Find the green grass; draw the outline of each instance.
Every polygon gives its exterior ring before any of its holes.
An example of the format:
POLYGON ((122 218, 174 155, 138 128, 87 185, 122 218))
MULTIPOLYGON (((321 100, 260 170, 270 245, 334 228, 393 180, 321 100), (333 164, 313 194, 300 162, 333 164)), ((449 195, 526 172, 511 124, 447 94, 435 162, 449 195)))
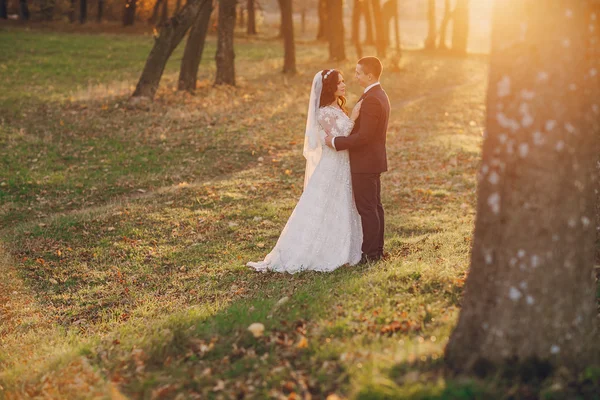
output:
MULTIPOLYGON (((134 84, 153 39, 142 36, 79 35, 6 30, 0 47, 8 88, 0 99, 0 222, 2 282, 0 288, 1 315, 0 390, 20 396, 67 398, 114 396, 119 391, 133 398, 232 398, 243 395, 254 398, 312 394, 312 398, 325 398, 331 394, 359 399, 502 399, 502 389, 489 382, 444 380, 441 361, 444 346, 455 323, 468 263, 484 110, 486 59, 445 57, 406 52, 399 71, 387 70, 382 82, 391 98, 393 110, 388 137, 389 172, 383 176, 388 261, 357 268, 344 267, 330 274, 304 273, 298 275, 256 274, 243 267, 246 261, 262 259, 274 244, 301 192, 304 163, 301 153, 308 86, 327 55, 324 46, 298 46, 299 76, 283 78, 278 72, 282 65, 280 43, 237 40, 238 88, 212 88, 214 41, 209 43, 200 72, 202 82, 195 96, 173 92, 181 49, 173 56, 155 101, 147 110, 128 106, 126 90, 134 84), (246 328, 255 321, 265 324, 264 335, 255 339, 246 328)), ((360 89, 352 84, 350 102, 357 100, 360 89)), ((352 62, 336 65, 350 76, 352 62)))

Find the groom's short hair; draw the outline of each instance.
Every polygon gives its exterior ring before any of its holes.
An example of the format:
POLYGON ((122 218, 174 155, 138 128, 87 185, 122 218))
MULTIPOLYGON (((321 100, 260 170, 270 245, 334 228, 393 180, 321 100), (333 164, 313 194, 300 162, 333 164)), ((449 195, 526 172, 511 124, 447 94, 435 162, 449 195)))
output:
POLYGON ((382 73, 383 69, 382 62, 376 57, 370 56, 368 57, 364 57, 359 60, 358 64, 362 66, 364 74, 372 73, 378 80, 382 73))

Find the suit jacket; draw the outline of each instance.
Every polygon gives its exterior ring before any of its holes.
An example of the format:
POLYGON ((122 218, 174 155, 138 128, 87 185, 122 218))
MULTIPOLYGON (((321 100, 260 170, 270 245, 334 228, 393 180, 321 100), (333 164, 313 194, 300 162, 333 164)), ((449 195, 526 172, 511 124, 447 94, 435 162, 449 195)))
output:
POLYGON ((335 137, 335 147, 337 151, 349 150, 349 154, 352 173, 381 173, 387 171, 386 136, 390 111, 390 103, 387 95, 380 85, 376 85, 364 94, 360 114, 351 133, 346 137, 335 137))

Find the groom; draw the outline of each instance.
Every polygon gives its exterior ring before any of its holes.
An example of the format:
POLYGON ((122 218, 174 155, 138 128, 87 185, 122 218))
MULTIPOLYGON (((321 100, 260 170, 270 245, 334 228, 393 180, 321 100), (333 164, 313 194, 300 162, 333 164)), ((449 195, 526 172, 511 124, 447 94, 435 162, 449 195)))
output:
POLYGON ((383 69, 380 60, 375 57, 364 57, 358 61, 355 72, 356 81, 365 89, 359 101, 363 100, 359 117, 356 121, 353 129, 348 137, 338 137, 326 136, 326 145, 338 151, 349 150, 352 178, 353 192, 358 212, 361 217, 363 233, 362 251, 363 255, 361 262, 378 260, 383 258, 384 230, 384 212, 381 201, 381 188, 380 177, 381 173, 387 171, 386 145, 386 134, 390 111, 390 102, 379 81, 383 69))

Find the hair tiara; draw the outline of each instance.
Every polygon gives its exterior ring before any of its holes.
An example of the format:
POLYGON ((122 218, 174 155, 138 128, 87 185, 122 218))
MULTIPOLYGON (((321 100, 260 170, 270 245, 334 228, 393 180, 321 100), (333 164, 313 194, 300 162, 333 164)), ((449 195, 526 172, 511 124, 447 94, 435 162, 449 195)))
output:
POLYGON ((328 70, 323 77, 323 81, 325 81, 330 74, 335 70, 333 69, 328 70))

